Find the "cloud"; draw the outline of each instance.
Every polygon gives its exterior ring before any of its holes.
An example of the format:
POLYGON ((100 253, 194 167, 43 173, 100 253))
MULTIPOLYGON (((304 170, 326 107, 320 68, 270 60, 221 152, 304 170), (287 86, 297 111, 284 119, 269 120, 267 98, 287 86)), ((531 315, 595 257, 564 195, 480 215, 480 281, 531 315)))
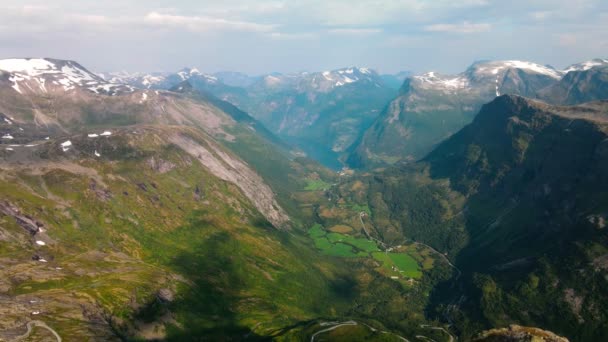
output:
POLYGON ((326 31, 331 34, 342 35, 367 35, 378 34, 383 32, 383 30, 379 28, 333 28, 335 29, 330 29, 326 31))
POLYGON ((492 25, 485 23, 471 23, 466 21, 460 24, 436 24, 425 26, 424 30, 428 32, 441 32, 450 33, 467 34, 484 32, 491 31, 492 25))
POLYGON ((276 25, 262 24, 244 21, 236 21, 219 18, 196 16, 186 16, 170 14, 166 14, 155 12, 150 12, 144 17, 144 22, 153 26, 171 29, 186 29, 195 32, 202 32, 219 31, 223 30, 230 31, 263 32, 272 32, 276 27, 276 25))
POLYGON ((318 35, 313 33, 289 33, 277 32, 273 32, 269 34, 270 35, 268 36, 274 40, 307 40, 314 39, 318 38, 318 35))
POLYGON ((543 21, 548 19, 554 15, 555 14, 551 11, 536 11, 529 14, 529 16, 534 20, 539 21, 543 21))
POLYGON ((231 3, 227 1, 218 2, 210 6, 205 6, 205 12, 209 13, 225 15, 233 15, 237 14, 240 15, 244 14, 251 15, 264 15, 275 14, 285 10, 289 7, 285 2, 277 1, 261 1, 260 0, 253 2, 243 2, 231 3))
POLYGON ((418 23, 453 15, 459 12, 487 6, 489 4, 487 0, 462 0, 458 1, 448 0, 360 0, 356 1, 348 0, 302 0, 290 3, 290 9, 296 13, 301 13, 302 17, 322 25, 333 26, 377 26, 390 24, 401 25, 409 23, 418 23))

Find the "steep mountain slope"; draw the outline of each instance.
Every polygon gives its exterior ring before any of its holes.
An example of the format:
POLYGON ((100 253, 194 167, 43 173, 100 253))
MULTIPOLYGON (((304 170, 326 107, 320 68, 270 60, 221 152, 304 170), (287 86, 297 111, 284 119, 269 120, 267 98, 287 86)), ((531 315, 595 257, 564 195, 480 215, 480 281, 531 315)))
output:
MULTIPOLYGON (((139 124, 185 125, 198 127, 215 139, 233 141, 238 138, 229 131, 239 124, 228 115, 209 103, 192 101, 174 93, 154 91, 136 90, 132 87, 107 83, 94 78, 87 70, 72 62, 58 62, 51 60, 23 60, 19 68, 24 70, 12 71, 0 63, 4 78, 14 83, 9 87, 0 87, 0 95, 4 100, 0 105, 0 112, 9 113, 11 124, 6 132, 13 140, 27 139, 30 130, 51 135, 57 132, 72 132, 93 127, 122 126, 139 124), (112 96, 99 96, 99 89, 107 90, 107 94, 112 96), (67 70, 64 64, 74 66, 67 70), (41 84, 48 84, 44 87, 33 87, 41 84), (93 86, 89 78, 98 83, 93 86), (29 126, 27 130, 20 125, 29 126)), ((228 155, 222 155, 222 159, 213 161, 217 164, 215 171, 216 176, 231 181, 239 186, 254 202, 273 224, 282 225, 288 221, 287 216, 276 202, 272 191, 256 173, 245 164, 240 164, 228 155), (228 169, 222 167, 227 161, 230 166, 228 169)), ((210 146, 211 151, 219 149, 215 146, 210 146)))
POLYGON ((473 277, 473 293, 481 302, 469 301, 466 310, 481 305, 484 319, 492 325, 502 325, 509 321, 518 321, 528 325, 532 322, 578 340, 601 340, 606 338, 605 311, 607 306, 605 268, 601 265, 606 253, 606 233, 602 222, 608 205, 601 197, 608 185, 605 175, 606 156, 604 150, 608 128, 608 103, 604 102, 572 107, 553 107, 519 98, 503 97, 485 107, 473 124, 443 144, 428 157, 432 176, 440 178, 449 177, 453 187, 467 195, 467 229, 471 237, 470 243, 459 256, 458 265, 486 275, 473 277))
POLYGON ((446 76, 431 72, 406 79, 399 94, 366 132, 354 147, 348 163, 357 167, 365 166, 372 167, 392 164, 399 160, 417 160, 431 151, 434 146, 469 123, 483 104, 502 94, 514 94, 531 97, 535 96, 537 91, 558 82, 563 74, 559 71, 532 63, 519 61, 492 61, 475 63, 464 72, 453 76, 446 76))
POLYGON ((572 107, 553 106, 515 96, 501 96, 484 106, 473 122, 441 144, 421 162, 387 169, 383 172, 361 177, 341 186, 336 196, 347 198, 355 197, 370 207, 374 233, 386 241, 415 241, 428 244, 446 255, 459 270, 456 279, 460 285, 449 282, 436 288, 430 310, 450 320, 459 330, 462 338, 467 339, 481 329, 519 324, 547 329, 575 340, 604 340, 608 331, 605 314, 608 308, 606 264, 608 234, 604 222, 608 206, 604 194, 608 188, 606 144, 608 136, 608 102, 598 102, 572 107))

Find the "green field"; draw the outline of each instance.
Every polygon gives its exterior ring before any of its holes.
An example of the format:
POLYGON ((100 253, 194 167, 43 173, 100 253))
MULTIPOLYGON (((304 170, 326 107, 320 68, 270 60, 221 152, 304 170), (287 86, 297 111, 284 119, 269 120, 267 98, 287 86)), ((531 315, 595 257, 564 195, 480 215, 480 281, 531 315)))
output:
POLYGON ((358 249, 365 252, 374 252, 379 250, 375 242, 365 239, 357 238, 347 235, 336 233, 327 233, 327 238, 330 242, 335 243, 344 243, 353 246, 358 249))
POLYGON ((365 239, 343 234, 326 232, 321 225, 315 224, 308 232, 309 236, 314 240, 315 247, 320 250, 326 255, 342 257, 372 257, 381 263, 383 269, 387 275, 417 279, 422 278, 422 272, 419 263, 410 255, 406 253, 387 253, 380 250, 375 242, 365 239))
POLYGON ((359 239, 346 235, 335 233, 327 233, 320 224, 316 224, 308 231, 309 235, 314 241, 316 248, 321 250, 326 255, 342 257, 366 257, 370 251, 377 251, 378 249, 374 242, 362 239, 359 239))
POLYGON ((328 189, 328 188, 332 185, 322 180, 309 180, 311 179, 307 180, 307 184, 304 190, 309 191, 316 191, 328 189))
POLYGON ((376 252, 371 254, 376 260, 382 263, 382 268, 392 276, 404 276, 415 279, 418 279, 422 277, 422 273, 419 265, 414 258, 407 254, 399 253, 394 253, 376 252), (392 268, 396 266, 397 272, 392 268))

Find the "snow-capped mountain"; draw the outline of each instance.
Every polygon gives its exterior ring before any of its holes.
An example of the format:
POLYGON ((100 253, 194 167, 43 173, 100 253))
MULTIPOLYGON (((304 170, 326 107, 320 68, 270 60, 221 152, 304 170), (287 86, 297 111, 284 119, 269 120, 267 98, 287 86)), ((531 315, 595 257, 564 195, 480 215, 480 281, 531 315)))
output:
POLYGON ((139 73, 117 72, 109 72, 107 73, 98 73, 98 77, 99 76, 109 82, 114 83, 127 84, 138 88, 145 89, 162 89, 162 85, 166 78, 167 73, 139 73))
POLYGON ((252 85, 253 88, 291 88, 300 91, 316 91, 325 93, 339 87, 360 82, 367 82, 376 83, 379 88, 383 82, 381 77, 374 71, 368 68, 350 67, 335 70, 319 72, 306 72, 287 74, 271 74, 263 76, 259 81, 252 85))
POLYGON ((206 82, 212 84, 219 83, 218 78, 214 76, 200 72, 197 68, 185 68, 175 73, 165 72, 143 73, 113 72, 99 73, 98 75, 109 82, 116 83, 128 84, 135 87, 145 89, 169 89, 184 81, 206 82))
POLYGON ((500 95, 509 94, 542 99, 551 103, 560 103, 559 98, 570 104, 608 97, 607 87, 608 79, 602 71, 608 61, 597 59, 572 66, 563 71, 531 62, 513 60, 505 61, 482 61, 474 63, 464 72, 454 75, 445 75, 435 72, 429 72, 413 76, 406 79, 397 98, 392 101, 385 111, 367 131, 359 142, 349 160, 353 166, 364 166, 381 165, 403 159, 415 160, 424 156, 438 143, 470 122, 482 106, 500 95))
POLYGON ((20 94, 29 93, 46 93, 58 90, 68 92, 78 90, 83 90, 100 94, 113 95, 134 91, 133 87, 125 84, 108 81, 89 71, 74 61, 68 61, 45 58, 26 58, 24 59, 8 59, 0 60, 0 82, 9 83, 14 91, 20 94))
POLYGON ((540 89, 560 79, 564 73, 553 68, 529 62, 519 61, 483 61, 474 63, 465 72, 455 75, 442 75, 435 72, 430 72, 418 75, 412 77, 412 83, 423 89, 442 91, 447 93, 468 92, 480 91, 480 88, 494 87, 496 96, 498 96, 502 93, 519 93, 517 94, 528 96, 530 92, 540 89), (530 85, 532 81, 539 84, 530 85), (521 79, 526 77, 526 81, 521 79))
POLYGON ((313 82, 317 82, 318 86, 327 85, 330 87, 340 87, 352 83, 364 81, 371 82, 378 81, 379 75, 373 70, 366 68, 361 68, 353 67, 351 68, 347 68, 331 71, 325 71, 320 74, 324 78, 319 80, 318 74, 313 75, 313 82))
POLYGON ((572 65, 566 69, 565 68, 564 73, 567 73, 573 71, 586 71, 593 68, 599 67, 603 67, 608 66, 608 59, 598 59, 600 58, 572 65))
MULTIPOLYGON (((218 83, 218 78, 214 76, 200 72, 197 68, 185 68, 174 74, 177 75, 181 80, 182 81, 186 81, 194 78, 201 79, 205 80, 206 82, 213 83, 218 83)), ((171 75, 167 78, 171 78, 172 75, 171 75)))

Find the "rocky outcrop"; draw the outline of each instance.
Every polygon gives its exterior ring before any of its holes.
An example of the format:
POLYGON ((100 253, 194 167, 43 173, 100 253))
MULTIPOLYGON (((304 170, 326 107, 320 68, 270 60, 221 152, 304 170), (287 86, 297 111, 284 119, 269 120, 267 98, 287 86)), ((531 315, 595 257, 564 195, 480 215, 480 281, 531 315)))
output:
POLYGON ((507 328, 495 329, 489 330, 481 333, 474 341, 481 342, 533 342, 569 342, 568 338, 561 337, 549 331, 531 327, 524 327, 517 325, 512 325, 507 328))
POLYGON ((0 202, 0 213, 10 217, 13 217, 18 224, 32 235, 34 235, 39 232, 39 229, 45 225, 43 224, 32 217, 28 215, 22 213, 20 209, 8 202, 0 202))

